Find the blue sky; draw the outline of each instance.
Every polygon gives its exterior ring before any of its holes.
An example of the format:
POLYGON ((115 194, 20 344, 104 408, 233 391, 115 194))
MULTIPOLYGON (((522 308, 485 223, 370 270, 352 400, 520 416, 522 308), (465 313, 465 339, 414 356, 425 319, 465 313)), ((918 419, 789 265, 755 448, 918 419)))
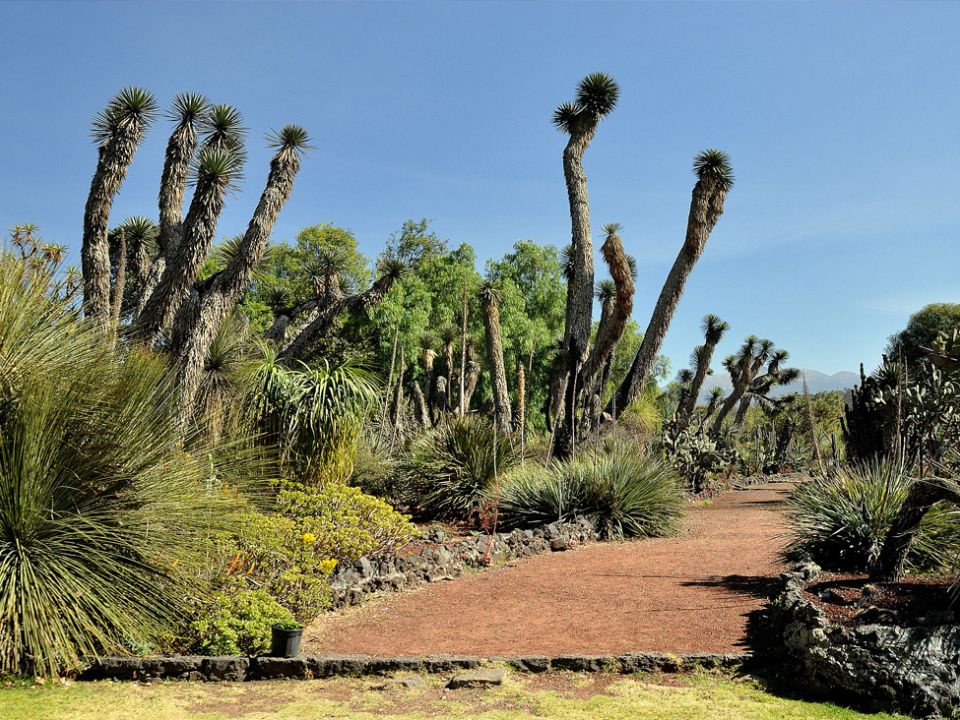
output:
MULTIPOLYGON (((747 333, 770 337, 791 352, 795 365, 831 372, 875 365, 888 335, 903 326, 909 314, 930 301, 959 301, 957 217, 960 204, 960 94, 958 88, 960 4, 937 4, 345 3, 0 3, 0 26, 5 27, 0 94, 0 223, 37 223, 47 239, 78 248, 85 196, 97 156, 89 135, 90 119, 120 87, 135 84, 152 90, 165 105, 177 91, 196 91, 241 108, 251 132, 246 181, 221 218, 220 236, 242 232, 265 179, 269 152, 261 138, 266 131, 294 121, 309 128, 315 143, 273 237, 290 240, 301 227, 328 220, 355 230, 362 250, 373 257, 405 218, 429 217, 440 236, 474 245, 481 258, 501 256, 519 238, 560 245, 570 240, 561 162, 564 138, 549 125, 553 107, 572 97, 577 80, 594 69, 612 73, 621 85, 621 103, 602 126, 585 159, 596 238, 603 223, 621 222, 627 249, 640 261, 635 316, 643 327, 684 234, 695 152, 715 145, 729 152, 737 179, 722 217, 689 284, 663 348, 678 369, 699 337, 699 320, 714 311, 733 326, 722 351, 730 352, 747 333)), ((154 214, 166 127, 154 126, 114 207, 114 220, 135 214, 154 214)))

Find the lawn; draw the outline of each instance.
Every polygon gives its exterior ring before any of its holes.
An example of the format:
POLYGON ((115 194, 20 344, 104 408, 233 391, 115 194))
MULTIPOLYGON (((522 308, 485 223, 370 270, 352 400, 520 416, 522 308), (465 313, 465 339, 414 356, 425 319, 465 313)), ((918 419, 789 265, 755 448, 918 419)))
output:
POLYGON ((444 691, 442 677, 427 677, 428 685, 421 689, 380 691, 371 689, 376 679, 349 679, 210 684, 194 683, 81 683, 47 686, 16 685, 0 690, 0 716, 6 720, 225 720, 233 717, 254 720, 298 720, 356 718, 411 720, 426 718, 486 718, 490 720, 523 720, 546 717, 555 720, 680 720, 706 718, 713 720, 850 720, 857 718, 887 719, 901 717, 887 714, 868 715, 836 706, 782 698, 766 692, 758 683, 705 674, 691 677, 663 676, 630 677, 553 673, 537 676, 510 674, 504 686, 496 689, 444 691))

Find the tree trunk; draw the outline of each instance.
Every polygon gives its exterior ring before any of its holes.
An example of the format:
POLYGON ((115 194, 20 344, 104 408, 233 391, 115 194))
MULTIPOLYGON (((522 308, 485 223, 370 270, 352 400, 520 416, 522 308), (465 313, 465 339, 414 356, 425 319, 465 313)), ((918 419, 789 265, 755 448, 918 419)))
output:
POLYGON ((688 279, 704 248, 710 234, 722 212, 722 197, 718 200, 714 183, 700 179, 693 190, 684 243, 666 279, 637 353, 631 367, 608 407, 608 411, 612 410, 614 402, 621 411, 639 395, 646 383, 688 279))
POLYGON ((193 118, 181 122, 175 127, 167 143, 160 185, 159 202, 159 231, 158 242, 160 255, 163 259, 161 274, 168 261, 172 262, 176 258, 182 232, 184 194, 188 179, 189 168, 197 149, 198 139, 193 118))
POLYGON ((414 379, 412 382, 412 395, 414 403, 414 411, 415 417, 420 426, 425 429, 430 427, 429 411, 419 381, 414 379))
POLYGON ((118 254, 116 274, 113 288, 112 311, 112 319, 114 327, 118 327, 121 319, 126 281, 127 251, 126 234, 122 226, 119 230, 118 246, 117 249, 118 254))
POLYGON ((525 369, 521 360, 517 368, 517 399, 514 422, 515 430, 520 433, 521 446, 523 446, 525 436, 526 414, 526 382, 525 369))
MULTIPOLYGON (((300 167, 300 148, 283 145, 272 160, 265 188, 241 242, 226 268, 193 289, 188 300, 177 315, 171 348, 171 353, 178 370, 181 399, 181 421, 185 422, 194 411, 196 394, 209 348, 222 323, 238 304, 249 285, 255 268, 262 258, 279 212, 291 195, 295 179, 300 167)), ((180 250, 190 252, 186 246, 192 239, 191 218, 189 213, 180 250)))
POLYGON ((495 423, 499 431, 509 435, 511 428, 511 408, 506 379, 500 322, 499 306, 497 300, 485 294, 483 303, 486 346, 490 369, 492 391, 495 413, 495 423))
POLYGON ((467 354, 468 310, 469 310, 467 286, 467 279, 464 280, 462 303, 461 351, 460 375, 459 390, 459 416, 464 416, 467 410, 465 399, 465 386, 466 376, 467 354))
POLYGON ((464 415, 470 411, 470 404, 478 382, 481 370, 479 363, 473 360, 469 360, 467 364, 466 373, 466 378, 464 383, 463 398, 464 415))

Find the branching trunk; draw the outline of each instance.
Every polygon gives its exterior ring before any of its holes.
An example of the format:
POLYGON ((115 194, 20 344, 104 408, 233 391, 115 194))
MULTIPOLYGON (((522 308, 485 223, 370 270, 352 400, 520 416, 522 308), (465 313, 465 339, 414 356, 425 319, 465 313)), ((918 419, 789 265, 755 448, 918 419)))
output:
POLYGON ((417 421, 423 429, 430 427, 429 411, 427 405, 426 400, 422 391, 419 381, 413 379, 412 384, 412 394, 414 405, 414 414, 417 421))
MULTIPOLYGON (((263 256, 277 217, 292 193, 294 182, 300 167, 300 145, 281 145, 272 162, 265 188, 236 252, 224 269, 196 287, 178 315, 174 330, 171 353, 177 368, 181 397, 181 418, 185 420, 193 411, 207 353, 221 325, 238 304, 249 285, 255 268, 263 256)), ((192 238, 189 214, 180 250, 187 251, 186 245, 192 238)))
POLYGON ((717 343, 708 341, 704 346, 704 351, 697 364, 693 380, 691 382, 690 391, 680 409, 679 416, 683 427, 687 426, 690 422, 706 378, 710 371, 710 367, 717 343))

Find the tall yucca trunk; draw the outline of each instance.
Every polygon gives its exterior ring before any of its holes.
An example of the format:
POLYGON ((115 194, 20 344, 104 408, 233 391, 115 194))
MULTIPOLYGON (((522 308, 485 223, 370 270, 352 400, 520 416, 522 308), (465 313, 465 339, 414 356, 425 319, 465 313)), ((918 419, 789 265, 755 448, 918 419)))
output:
MULTIPOLYGON (((254 270, 262 258, 265 251, 277 217, 290 196, 301 165, 299 145, 291 147, 284 144, 273 158, 265 187, 244 236, 226 268, 199 286, 178 314, 174 329, 171 353, 176 364, 181 394, 182 420, 193 412, 197 390, 201 381, 204 361, 211 344, 222 323, 233 311, 251 282, 254 270)), ((190 232, 184 234, 184 240, 189 242, 190 232)))
POLYGON ((129 264, 128 271, 136 287, 136 293, 128 296, 128 304, 124 306, 124 312, 130 314, 135 323, 143 304, 146 300, 146 293, 152 269, 152 264, 148 247, 144 238, 136 238, 131 246, 128 242, 129 252, 129 264))
POLYGON ((751 356, 747 356, 740 361, 740 369, 735 384, 729 395, 725 400, 715 418, 712 428, 713 435, 719 434, 722 429, 722 425, 726 418, 745 394, 752 380, 752 370, 751 366, 753 359, 751 356))
POLYGON ((708 374, 717 343, 708 341, 704 346, 703 355, 698 360, 689 393, 681 407, 679 413, 682 425, 686 426, 691 419, 704 383, 708 374))
POLYGON ((223 208, 228 184, 223 178, 214 178, 201 176, 198 180, 191 204, 183 224, 180 242, 172 262, 167 263, 156 287, 146 302, 133 332, 139 340, 149 345, 154 344, 170 326, 182 303, 186 299, 215 238, 217 223, 223 208))
POLYGON ((418 423, 422 428, 426 428, 430 426, 429 410, 422 389, 418 380, 413 380, 411 385, 414 408, 414 414, 418 423))
POLYGON ((734 422, 734 427, 741 427, 745 420, 751 403, 751 398, 749 394, 745 394, 740 400, 734 422))
POLYGON ((470 359, 467 363, 465 380, 463 384, 463 398, 462 405, 464 409, 464 415, 470 411, 471 400, 477 385, 481 371, 480 364, 474 360, 470 359))
POLYGON ((92 179, 84 213, 81 261, 84 289, 83 307, 85 315, 105 326, 111 316, 109 245, 107 235, 112 203, 125 178, 136 151, 145 134, 149 121, 143 118, 129 118, 118 122, 99 147, 97 168, 92 179))
POLYGON ((112 320, 115 327, 119 325, 122 314, 122 309, 126 282, 127 250, 126 233, 122 226, 119 230, 117 250, 118 253, 116 274, 112 291, 112 320))
POLYGON ((515 429, 520 435, 521 447, 524 443, 525 439, 526 413, 526 380, 525 369, 522 360, 518 362, 516 380, 517 395, 515 423, 515 429))
POLYGON ((392 391, 391 402, 388 415, 389 422, 393 429, 393 437, 395 438, 401 423, 401 411, 403 403, 403 381, 405 370, 405 357, 404 348, 401 347, 400 352, 399 371, 397 379, 392 391))
POLYGON ((185 189, 187 184, 190 164, 197 150, 198 136, 193 117, 179 122, 169 137, 165 153, 165 158, 161 177, 159 197, 159 220, 160 228, 158 240, 161 258, 173 261, 179 246, 183 220, 183 208, 185 189))
POLYGON ((504 433, 509 433, 511 429, 511 405, 508 392, 503 353, 499 306, 498 301, 489 294, 484 294, 483 299, 484 321, 487 354, 490 366, 491 383, 495 412, 495 420, 498 430, 504 433))
POLYGON ((464 280, 462 299, 462 312, 460 374, 458 393, 458 414, 463 417, 467 410, 465 399, 465 386, 467 359, 468 331, 468 312, 469 308, 467 286, 467 279, 464 280))
MULTIPOLYGON (((726 188, 709 176, 699 179, 693 190, 684 243, 666 279, 637 353, 629 371, 617 391, 615 398, 616 407, 622 410, 640 394, 648 378, 688 279, 705 246, 710 234, 723 211, 726 188)), ((614 401, 610 402, 608 409, 612 411, 614 401)))

